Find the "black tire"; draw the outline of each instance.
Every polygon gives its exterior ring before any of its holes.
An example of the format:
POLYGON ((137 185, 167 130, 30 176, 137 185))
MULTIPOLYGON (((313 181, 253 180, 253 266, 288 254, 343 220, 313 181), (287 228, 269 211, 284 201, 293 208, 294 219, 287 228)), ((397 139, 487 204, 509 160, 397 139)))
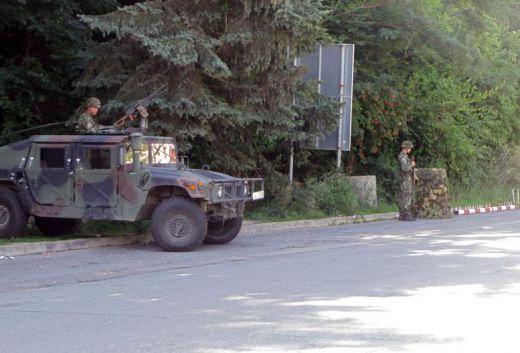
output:
POLYGON ((52 237, 53 236, 57 236, 70 235, 76 233, 82 221, 78 219, 57 218, 43 217, 35 216, 35 224, 38 229, 46 236, 52 237))
POLYGON ((208 223, 208 229, 206 237, 204 240, 204 243, 209 244, 226 244, 230 242, 235 239, 238 235, 240 231, 243 221, 242 217, 238 217, 230 219, 224 221, 216 220, 215 221, 211 220, 208 223))
POLYGON ((155 240, 164 250, 171 251, 189 251, 193 250, 201 244, 207 232, 207 224, 206 215, 198 204, 188 199, 180 198, 170 198, 163 201, 154 211, 151 219, 152 235, 155 240))
POLYGON ((0 238, 4 238, 19 235, 25 232, 27 225, 28 216, 21 206, 19 199, 15 192, 13 190, 6 188, 0 188, 0 238))

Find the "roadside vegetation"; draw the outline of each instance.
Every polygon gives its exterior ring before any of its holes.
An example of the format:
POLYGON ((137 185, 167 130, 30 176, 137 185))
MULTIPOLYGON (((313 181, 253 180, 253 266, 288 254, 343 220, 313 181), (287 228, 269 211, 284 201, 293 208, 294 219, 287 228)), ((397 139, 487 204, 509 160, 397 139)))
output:
POLYGON ((349 216, 359 214, 390 212, 395 211, 396 207, 383 201, 376 207, 370 207, 359 200, 354 190, 343 174, 329 173, 320 178, 312 178, 303 183, 296 182, 291 185, 282 179, 278 181, 285 184, 281 192, 253 206, 251 211, 247 213, 247 219, 261 221, 283 221, 321 218, 337 216, 349 216))
POLYGON ((475 206, 500 205, 509 203, 513 203, 512 190, 511 188, 500 186, 493 186, 485 187, 480 186, 466 189, 455 189, 451 191, 452 199, 451 204, 453 208, 460 207, 475 206))
MULTIPOLYGON (((154 133, 177 137, 181 154, 189 155, 193 168, 208 164, 212 169, 239 176, 263 177, 266 182, 266 199, 248 210, 249 220, 291 220, 394 210, 398 188, 396 159, 401 141, 409 138, 415 145, 414 153, 419 167, 447 168, 454 206, 508 202, 511 188, 520 188, 520 18, 518 0, 461 1, 441 0, 354 0, 210 1, 60 0, 56 1, 5 1, 0 4, 0 139, 1 145, 28 135, 3 136, 8 133, 42 124, 66 121, 84 98, 95 95, 103 100, 102 123, 114 122, 126 105, 148 94, 157 84, 168 83, 168 90, 150 106, 150 122, 154 133), (348 184, 335 174, 335 153, 305 149, 307 139, 321 135, 317 125, 334 128, 336 105, 315 93, 316 83, 302 84, 304 69, 293 67, 294 57, 313 50, 319 43, 355 43, 356 51, 352 131, 352 150, 344 155, 342 175, 377 175, 380 206, 372 210, 359 202, 348 184), (289 146, 295 150, 294 184, 288 185, 289 146)), ((113 230, 112 224, 98 224, 87 232, 113 230)), ((61 127, 38 131, 57 134, 61 127)))

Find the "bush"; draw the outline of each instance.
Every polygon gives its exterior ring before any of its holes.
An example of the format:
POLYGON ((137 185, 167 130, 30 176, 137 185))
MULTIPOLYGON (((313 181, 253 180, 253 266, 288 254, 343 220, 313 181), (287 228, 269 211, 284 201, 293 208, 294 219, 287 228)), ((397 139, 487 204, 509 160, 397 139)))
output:
POLYGON ((499 185, 516 188, 516 189, 520 188, 520 146, 513 146, 497 152, 497 158, 490 163, 495 167, 491 170, 495 172, 488 175, 488 182, 499 185))
POLYGON ((360 204, 356 195, 352 187, 345 177, 344 175, 335 173, 327 175, 320 181, 316 180, 312 180, 308 182, 306 187, 307 191, 315 201, 316 207, 328 215, 334 216, 337 215, 351 215, 360 210, 360 204))
POLYGON ((360 209, 360 204, 352 187, 343 174, 331 173, 320 179, 311 179, 304 183, 294 183, 291 185, 280 183, 276 191, 272 190, 271 198, 255 206, 248 215, 250 219, 281 219, 316 218, 328 216, 349 215, 357 213, 360 209))
POLYGON ((319 210, 318 204, 316 199, 312 193, 308 189, 305 184, 295 183, 292 189, 292 201, 290 205, 291 210, 300 214, 306 214, 310 212, 319 210))

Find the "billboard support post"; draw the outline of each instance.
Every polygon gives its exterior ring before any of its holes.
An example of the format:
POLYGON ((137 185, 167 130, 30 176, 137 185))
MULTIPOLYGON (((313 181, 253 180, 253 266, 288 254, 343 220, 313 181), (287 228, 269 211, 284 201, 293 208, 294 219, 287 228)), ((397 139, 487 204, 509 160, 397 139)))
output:
MULTIPOLYGON (((294 143, 292 139, 290 141, 289 162, 289 182, 291 186, 293 182, 294 170, 294 143)), ((298 58, 294 58, 293 63, 293 64, 296 68, 299 64, 298 58)), ((287 59, 289 62, 290 56, 290 48, 287 48, 287 59)), ((292 100, 293 105, 296 105, 296 97, 294 94, 292 100)))
POLYGON ((292 141, 290 143, 290 147, 289 166, 289 181, 291 185, 293 182, 294 164, 294 145, 292 141))
POLYGON ((337 170, 340 171, 341 169, 342 154, 343 140, 343 115, 344 105, 345 71, 345 48, 346 47, 342 46, 341 55, 341 67, 340 71, 341 71, 340 79, 339 92, 340 112, 338 124, 337 149, 337 170))

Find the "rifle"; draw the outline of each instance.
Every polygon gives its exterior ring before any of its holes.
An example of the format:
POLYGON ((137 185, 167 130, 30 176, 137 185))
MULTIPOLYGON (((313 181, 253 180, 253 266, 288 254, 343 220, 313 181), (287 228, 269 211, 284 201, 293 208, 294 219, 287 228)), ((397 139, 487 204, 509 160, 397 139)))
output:
MULTIPOLYGON (((417 175, 416 166, 415 166, 413 167, 412 168, 412 186, 413 184, 412 191, 412 214, 415 218, 416 217, 420 214, 419 210, 417 209, 416 190, 415 191, 416 182, 418 179, 417 175)), ((411 161, 415 162, 415 158, 416 157, 412 156, 411 161)))
MULTIPOLYGON (((412 179, 413 185, 415 185, 417 178, 416 168, 415 165, 412 169, 412 179)), ((411 158, 412 162, 415 162, 415 158, 413 155, 411 158)))
MULTIPOLYGON (((167 84, 164 84, 161 86, 146 97, 136 102, 129 107, 126 111, 124 116, 115 122, 115 127, 119 129, 129 120, 132 121, 136 118, 137 114, 140 114, 145 120, 148 116, 148 113, 146 112, 146 108, 151 102, 155 98, 161 94, 166 88, 167 84)), ((147 127, 146 125, 141 127, 147 127)))

